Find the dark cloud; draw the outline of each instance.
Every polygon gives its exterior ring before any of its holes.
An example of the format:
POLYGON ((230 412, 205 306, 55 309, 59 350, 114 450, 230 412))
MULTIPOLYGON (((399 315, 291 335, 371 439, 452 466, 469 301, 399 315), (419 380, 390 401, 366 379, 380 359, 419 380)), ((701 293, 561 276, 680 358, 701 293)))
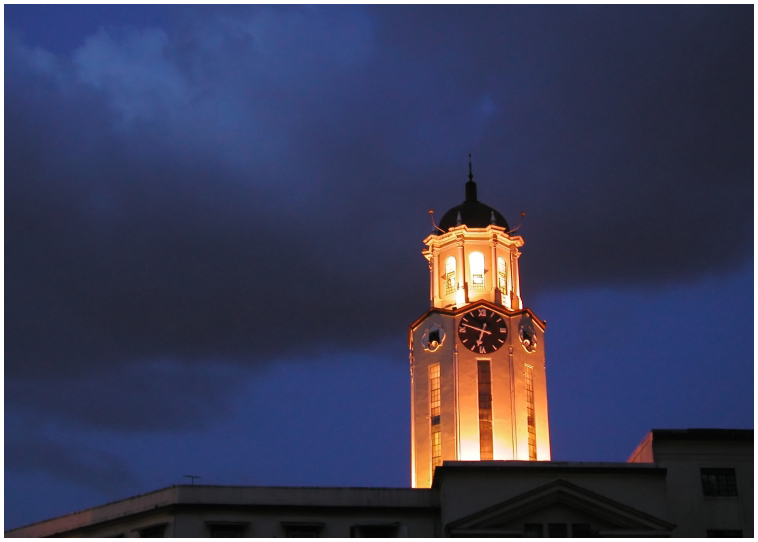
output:
POLYGON ((16 434, 14 439, 6 442, 4 454, 6 471, 20 473, 30 473, 41 472, 61 480, 68 481, 108 496, 132 489, 139 482, 126 461, 110 453, 87 447, 72 447, 62 444, 60 440, 27 433, 23 435, 16 434))
MULTIPOLYGON (((243 392, 249 375, 234 366, 183 363, 167 360, 146 362, 140 359, 140 363, 91 370, 87 375, 60 376, 47 380, 44 375, 6 379, 5 394, 7 401, 23 409, 28 425, 42 428, 47 424, 59 424, 86 429, 129 431, 202 430, 211 422, 229 415, 232 398, 243 392)), ((106 356, 101 361, 111 361, 106 356)))
MULTIPOLYGON (((527 210, 523 270, 525 292, 587 284, 681 281, 752 257, 753 33, 750 7, 678 7, 277 9, 268 8, 185 11, 167 29, 98 30, 74 54, 51 54, 8 37, 5 76, 6 373, 11 383, 10 400, 32 409, 24 397, 42 394, 23 380, 109 369, 113 375, 132 374, 122 366, 157 359, 258 363, 326 348, 362 349, 391 337, 403 340, 406 325, 426 308, 427 273, 420 242, 430 229, 426 209, 442 212, 462 201, 466 154, 472 150, 481 198, 516 223, 519 211, 527 210)), ((82 403, 51 393, 48 407, 96 425, 109 423, 82 403)), ((227 381, 209 383, 209 405, 220 405, 227 381)), ((85 379, 82 395, 99 397, 85 379)))

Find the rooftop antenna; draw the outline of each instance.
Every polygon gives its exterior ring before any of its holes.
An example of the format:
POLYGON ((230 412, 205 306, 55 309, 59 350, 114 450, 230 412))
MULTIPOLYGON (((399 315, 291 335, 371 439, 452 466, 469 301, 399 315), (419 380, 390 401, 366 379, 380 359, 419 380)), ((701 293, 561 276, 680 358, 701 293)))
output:
POLYGON ((472 156, 470 152, 469 154, 469 173, 468 177, 470 182, 473 182, 472 163, 472 156))
POLYGON ((523 210, 520 214, 520 221, 518 225, 514 228, 509 231, 508 234, 511 234, 518 230, 522 225, 523 224, 523 220, 526 215, 526 214, 523 210))
POLYGON ((191 475, 186 475, 183 477, 190 478, 191 480, 191 485, 195 485, 194 483, 195 479, 199 479, 200 477, 201 476, 191 475))
POLYGON ((437 226, 434 220, 434 212, 431 208, 428 212, 430 216, 433 228, 432 233, 436 234, 438 230, 440 232, 445 233, 445 231, 437 226))

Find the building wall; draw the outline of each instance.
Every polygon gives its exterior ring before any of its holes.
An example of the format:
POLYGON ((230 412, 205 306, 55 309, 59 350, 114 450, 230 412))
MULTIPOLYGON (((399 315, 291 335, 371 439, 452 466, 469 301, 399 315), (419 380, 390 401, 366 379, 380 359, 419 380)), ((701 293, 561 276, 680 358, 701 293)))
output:
POLYGON ((222 522, 249 522, 243 533, 245 537, 258 537, 273 538, 286 536, 285 522, 323 523, 323 527, 319 532, 319 537, 334 538, 351 537, 351 527, 358 525, 389 524, 398 524, 399 537, 436 537, 435 526, 437 522, 436 514, 430 509, 425 511, 396 509, 323 508, 262 507, 257 509, 242 510, 231 512, 224 509, 203 508, 183 511, 176 515, 176 526, 175 537, 187 537, 212 536, 209 523, 222 522))
POLYGON ((667 483, 669 506, 673 523, 678 524, 673 534, 678 537, 706 537, 708 530, 740 530, 746 538, 754 535, 754 473, 753 430, 654 430, 646 438, 629 460, 636 462, 653 459, 656 465, 664 467, 668 470, 667 483), (705 496, 700 472, 702 468, 735 468, 737 496, 705 496))

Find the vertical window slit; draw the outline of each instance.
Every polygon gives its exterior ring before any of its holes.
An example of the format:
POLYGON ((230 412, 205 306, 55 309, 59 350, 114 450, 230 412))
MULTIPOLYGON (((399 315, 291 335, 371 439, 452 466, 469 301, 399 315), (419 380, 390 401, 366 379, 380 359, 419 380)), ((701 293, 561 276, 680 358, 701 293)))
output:
POLYGON ((441 437, 440 410, 441 412, 440 367, 438 363, 430 366, 429 372, 430 384, 430 410, 431 432, 432 468, 433 469, 442 464, 441 443, 441 437))
POLYGON ((479 423, 480 447, 480 460, 493 460, 493 454, 492 406, 491 383, 491 373, 489 361, 478 361, 478 389, 479 423))
POLYGON ((527 418, 528 438, 529 460, 537 460, 536 435, 535 410, 534 405, 533 371, 532 367, 525 364, 526 401, 527 403, 527 418))

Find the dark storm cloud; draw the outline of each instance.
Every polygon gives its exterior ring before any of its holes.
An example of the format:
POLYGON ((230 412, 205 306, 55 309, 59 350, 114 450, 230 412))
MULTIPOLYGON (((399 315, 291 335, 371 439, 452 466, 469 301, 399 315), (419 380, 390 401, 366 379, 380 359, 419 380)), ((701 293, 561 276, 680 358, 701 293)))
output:
MULTIPOLYGON (((6 375, 20 380, 99 371, 153 359, 218 360, 253 363, 329 349, 363 349, 392 337, 404 338, 405 326, 426 307, 427 274, 419 243, 430 229, 426 209, 441 213, 462 200, 466 152, 473 152, 481 199, 504 212, 512 223, 526 209, 524 270, 526 291, 586 284, 686 279, 750 258, 752 242, 752 9, 743 7, 440 8, 304 9, 242 8, 187 10, 166 29, 99 30, 71 55, 54 55, 7 37, 5 85, 6 375)), ((100 396, 89 388, 65 412, 98 426, 89 409, 100 396)), ((224 395, 224 382, 206 387, 224 395)), ((141 424, 115 416, 125 428, 141 424)), ((33 408, 12 391, 10 399, 33 408)))
POLYGON ((201 365, 163 360, 95 370, 86 375, 72 376, 59 376, 53 379, 31 378, 11 378, 6 382, 5 391, 7 401, 23 408, 32 426, 39 427, 46 423, 83 425, 100 429, 116 428, 132 431, 153 431, 177 429, 199 430, 205 428, 210 422, 229 414, 230 400, 245 389, 245 374, 237 368, 208 364, 201 365))
MULTIPOLYGON (((522 232, 527 242, 521 262, 528 290, 590 284, 669 281, 695 277, 708 268, 728 268, 752 255, 753 175, 753 26, 750 8, 593 6, 589 7, 507 7, 495 8, 454 8, 434 12, 417 25, 425 8, 393 9, 392 23, 383 26, 414 62, 448 70, 451 103, 478 94, 488 97, 495 109, 476 144, 475 167, 489 202, 513 221, 521 209, 529 212, 522 232)), ((463 134, 470 125, 459 126, 463 134)))
POLYGON ((58 478, 107 495, 111 495, 134 487, 138 480, 125 461, 109 453, 82 447, 73 448, 62 444, 58 440, 26 434, 17 436, 5 444, 5 470, 12 472, 42 472, 58 478))

